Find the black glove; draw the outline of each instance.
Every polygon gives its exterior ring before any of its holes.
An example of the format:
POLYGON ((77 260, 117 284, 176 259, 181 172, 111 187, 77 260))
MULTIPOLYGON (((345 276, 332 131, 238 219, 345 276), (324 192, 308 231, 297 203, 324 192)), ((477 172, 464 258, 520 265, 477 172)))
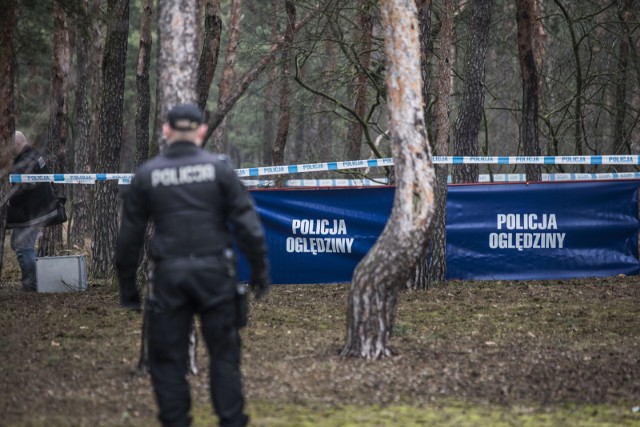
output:
POLYGON ((121 300, 121 305, 126 308, 137 312, 141 312, 142 306, 140 296, 138 291, 135 286, 127 287, 121 286, 120 292, 121 300))
POLYGON ((268 274, 264 273, 262 274, 253 276, 250 282, 250 287, 256 299, 259 299, 266 294, 271 283, 268 274))

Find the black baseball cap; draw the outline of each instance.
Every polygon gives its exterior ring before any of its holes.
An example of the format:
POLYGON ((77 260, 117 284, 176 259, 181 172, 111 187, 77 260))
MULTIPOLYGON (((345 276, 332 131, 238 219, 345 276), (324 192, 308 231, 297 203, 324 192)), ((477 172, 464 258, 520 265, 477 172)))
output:
POLYGON ((197 129, 204 121, 203 114, 199 107, 193 104, 178 104, 171 109, 167 114, 167 121, 172 129, 182 131, 191 131, 197 129))

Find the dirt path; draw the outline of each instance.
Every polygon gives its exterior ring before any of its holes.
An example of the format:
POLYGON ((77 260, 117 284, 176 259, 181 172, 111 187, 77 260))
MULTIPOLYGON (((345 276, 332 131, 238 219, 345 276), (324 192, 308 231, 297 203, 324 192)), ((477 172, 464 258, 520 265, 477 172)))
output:
MULTIPOLYGON (((406 404, 417 407, 441 405, 453 401, 476 405, 531 406, 544 409, 572 405, 612 405, 623 408, 640 405, 640 279, 636 277, 545 282, 455 282, 429 291, 404 293, 400 303, 393 344, 398 356, 382 361, 340 360, 338 354, 344 337, 347 285, 276 286, 264 300, 252 306, 250 326, 243 331, 245 388, 250 402, 284 403, 312 409, 315 405, 383 405, 406 404)), ((140 316, 117 307, 117 294, 107 286, 91 286, 87 292, 75 294, 24 294, 15 291, 12 285, 0 289, 0 425, 92 425, 154 425, 155 408, 147 376, 136 375, 134 368, 138 356, 140 316)), ((200 345, 201 375, 191 378, 195 404, 208 407, 206 356, 200 345)))

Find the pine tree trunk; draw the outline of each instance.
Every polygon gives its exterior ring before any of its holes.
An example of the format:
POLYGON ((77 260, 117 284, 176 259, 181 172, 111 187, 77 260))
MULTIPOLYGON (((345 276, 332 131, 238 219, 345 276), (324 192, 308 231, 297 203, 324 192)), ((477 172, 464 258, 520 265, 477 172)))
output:
MULTIPOLYGON (((196 23, 197 11, 196 2, 188 0, 158 0, 158 37, 159 41, 158 64, 158 92, 156 101, 159 106, 157 113, 157 118, 160 123, 164 120, 169 109, 174 106, 181 103, 197 103, 196 87, 197 83, 197 44, 196 23)), ((160 150, 164 148, 161 143, 160 150)), ((156 130, 161 126, 155 126, 156 130)))
POLYGON ((415 0, 381 0, 380 5, 385 41, 387 99, 390 113, 390 128, 395 169, 396 185, 393 207, 390 217, 379 239, 355 269, 349 300, 346 341, 341 355, 374 359, 390 356, 392 352, 389 345, 395 319, 399 291, 404 288, 416 265, 424 256, 428 238, 427 232, 434 210, 434 174, 430 151, 426 136, 422 104, 422 82, 420 70, 420 47, 415 0))
MULTIPOLYGON (((436 135, 435 154, 444 156, 448 154, 449 148, 451 94, 452 90, 453 38, 454 13, 452 0, 443 0, 440 39, 439 73, 435 116, 436 122, 436 135)), ((431 254, 429 267, 428 284, 445 281, 447 268, 446 259, 446 230, 448 187, 448 165, 435 165, 436 183, 436 211, 432 227, 431 254)))
MULTIPOLYGON (((205 144, 223 122, 229 112, 246 91, 251 84, 256 80, 269 64, 273 62, 277 56, 278 51, 284 42, 282 37, 272 46, 268 54, 264 56, 252 67, 239 78, 233 85, 234 90, 230 92, 224 104, 219 102, 216 110, 210 117, 208 121, 208 130, 204 140, 205 144)), ((302 28, 322 10, 320 9, 314 9, 307 14, 295 27, 294 32, 296 32, 302 28)))
MULTIPOLYGON (((291 74, 291 66, 296 14, 296 9, 293 1, 285 0, 285 8, 287 17, 284 44, 282 50, 280 84, 280 98, 278 126, 272 150, 272 163, 275 165, 284 165, 284 153, 288 135, 291 118, 291 90, 290 86, 291 74)), ((284 175, 277 179, 278 182, 277 186, 282 188, 284 175)))
POLYGON ((12 148, 15 132, 15 119, 14 86, 16 79, 15 35, 17 24, 17 0, 9 0, 0 3, 0 196, 0 278, 2 275, 5 243, 5 228, 7 211, 6 206, 6 199, 10 186, 7 174, 12 163, 12 148))
POLYGON ((205 9, 204 37, 202 45, 202 49, 198 67, 197 88, 198 105, 204 111, 206 108, 210 88, 217 66, 219 51, 221 34, 222 22, 220 14, 220 0, 206 0, 205 9))
MULTIPOLYGON (((124 85, 129 17, 129 0, 108 0, 107 25, 107 32, 104 50, 102 85, 103 90, 100 120, 100 129, 96 168, 102 172, 115 172, 119 170, 120 156, 122 141, 124 85)), ((96 279, 110 279, 113 275, 113 259, 118 223, 118 186, 116 182, 96 182, 93 204, 93 228, 91 276, 96 279)))
MULTIPOLYGON (((373 28, 373 17, 371 11, 372 6, 370 0, 358 0, 358 13, 359 33, 356 42, 358 56, 356 57, 357 62, 356 93, 356 101, 354 110, 357 115, 362 118, 363 122, 367 122, 366 116, 368 84, 368 71, 370 65, 373 28)), ((344 160, 359 160, 361 156, 362 139, 363 133, 362 124, 358 122, 353 122, 349 129, 347 158, 344 160)))
MULTIPOLYGON (((225 61, 219 85, 219 94, 218 105, 227 105, 235 74, 234 69, 236 61, 236 54, 239 41, 241 10, 241 0, 232 0, 232 4, 231 15, 229 20, 228 41, 225 57, 225 61)), ((213 150, 217 152, 228 154, 229 152, 228 141, 226 137, 226 119, 221 122, 219 127, 213 134, 213 150)))
MULTIPOLYGON (((93 18, 92 25, 92 41, 90 62, 91 74, 91 127, 90 131, 89 172, 95 171, 97 147, 98 147, 100 135, 100 110, 102 103, 102 66, 105 37, 105 28, 103 20, 98 18, 103 15, 102 8, 102 0, 91 0, 91 9, 90 14, 93 18)), ((93 186, 89 193, 93 193, 93 186)))
MULTIPOLYGON (((516 0, 516 14, 518 49, 522 80, 522 89, 523 97, 521 133, 525 156, 540 156, 540 151, 538 136, 538 86, 539 82, 533 44, 533 38, 534 0, 516 0)), ((541 165, 527 164, 525 168, 527 181, 541 181, 541 165)))
MULTIPOLYGON (((91 124, 89 107, 88 102, 87 83, 90 77, 89 56, 91 41, 91 17, 89 16, 87 0, 81 0, 76 22, 77 41, 76 48, 77 76, 77 84, 75 94, 75 115, 74 162, 73 172, 78 173, 89 173, 90 132, 91 124)), ((79 248, 84 248, 86 239, 89 233, 90 221, 89 211, 90 203, 90 196, 89 185, 77 185, 68 189, 72 192, 71 203, 70 245, 79 248)))
MULTIPOLYGON (((466 65, 462 101, 457 119, 454 128, 454 154, 462 156, 478 156, 478 134, 484 106, 484 87, 485 65, 491 17, 492 0, 475 0, 470 31, 469 56, 466 65)), ((477 164, 462 164, 453 166, 453 183, 474 183, 478 181, 479 170, 477 164)))
MULTIPOLYGON (((263 110, 264 118, 263 122, 262 165, 273 165, 272 156, 273 143, 275 139, 274 125, 276 116, 275 113, 275 103, 277 91, 278 67, 272 67, 267 74, 267 80, 266 84, 263 110)), ((278 19, 272 19, 270 28, 271 34, 271 39, 275 40, 278 36, 278 19)), ((274 17, 279 17, 279 9, 277 0, 271 0, 271 12, 274 17)))
MULTIPOLYGON (((70 60, 70 52, 69 37, 66 14, 60 3, 53 0, 53 25, 51 97, 50 101, 47 154, 47 162, 51 173, 62 173, 66 170, 68 126, 67 91, 70 60)), ((38 257, 56 255, 63 248, 62 235, 62 224, 44 227, 41 241, 38 250, 38 257)), ((56 190, 61 193, 65 190, 60 187, 56 190)))
POLYGON ((151 30, 152 6, 152 0, 143 0, 141 6, 140 40, 139 45, 138 60, 136 72, 136 84, 138 101, 135 121, 136 133, 136 151, 134 163, 134 168, 136 168, 146 161, 149 155, 149 129, 151 98, 149 72, 152 44, 151 30))
POLYGON ((615 80, 615 100, 614 139, 613 154, 632 154, 631 142, 625 129, 625 120, 627 113, 627 81, 629 77, 629 53, 630 49, 629 42, 630 36, 629 27, 631 23, 631 14, 633 6, 633 0, 625 0, 623 8, 620 13, 621 17, 619 50, 617 64, 617 76, 615 80))

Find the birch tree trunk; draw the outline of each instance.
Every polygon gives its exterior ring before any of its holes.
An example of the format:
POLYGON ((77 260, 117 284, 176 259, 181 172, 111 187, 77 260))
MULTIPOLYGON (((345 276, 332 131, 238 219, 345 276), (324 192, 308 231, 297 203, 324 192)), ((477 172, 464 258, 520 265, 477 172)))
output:
POLYGON ((152 45, 151 28, 151 20, 153 12, 152 5, 152 0, 143 0, 141 6, 140 39, 139 44, 138 59, 136 71, 136 84, 138 101, 137 106, 135 122, 136 132, 136 151, 134 164, 135 169, 148 159, 149 153, 149 130, 151 98, 149 72, 152 45))
POLYGON ((396 180, 396 188, 391 215, 379 239, 355 269, 349 299, 346 340, 341 355, 371 359, 383 358, 392 355, 389 343, 394 324, 399 291, 404 287, 419 260, 423 259, 428 238, 427 232, 434 210, 434 173, 429 146, 427 141, 422 104, 422 82, 420 70, 420 47, 416 5, 414 0, 380 0, 380 6, 385 42, 387 100, 390 113, 389 121, 396 180))
MULTIPOLYGON (((484 88, 485 66, 489 32, 491 21, 491 14, 492 0, 475 0, 470 31, 469 56, 466 64, 462 100, 459 113, 454 126, 454 154, 464 156, 478 156, 478 134, 484 106, 484 88)), ((479 180, 478 164, 462 164, 453 166, 453 183, 474 183, 479 180)))
MULTIPOLYGON (((539 81, 534 51, 534 28, 533 24, 534 14, 534 0, 516 0, 517 43, 522 80, 522 114, 521 135, 525 156, 539 156, 541 152, 538 139, 538 87, 539 81)), ((527 164, 525 168, 527 181, 541 181, 541 165, 527 164)))
MULTIPOLYGON (((88 100, 88 89, 87 84, 90 79, 90 64, 89 57, 91 42, 91 18, 89 14, 87 0, 82 0, 78 3, 80 8, 76 20, 76 31, 78 36, 76 42, 77 84, 75 94, 75 123, 73 172, 78 173, 90 173, 89 162, 91 121, 88 100)), ((86 239, 89 233, 90 221, 89 211, 90 203, 90 191, 88 185, 78 185, 72 187, 71 207, 70 244, 76 247, 84 248, 86 239)))
MULTIPOLYGON (((104 50, 102 85, 103 90, 100 120, 100 128, 96 168, 105 172, 118 171, 122 143, 124 84, 127 46, 129 19, 129 0, 108 0, 107 22, 107 32, 104 50)), ((113 259, 118 223, 118 213, 117 182, 96 182, 93 204, 93 228, 91 276, 96 279, 109 279, 113 277, 113 259)))
POLYGON ((12 148, 15 132, 15 119, 14 86, 16 78, 15 36, 17 24, 17 0, 9 0, 0 3, 0 196, 0 278, 3 268, 6 218, 7 210, 5 197, 9 192, 10 186, 7 174, 12 163, 12 148))
MULTIPOLYGON (((435 108, 436 128, 436 138, 435 151, 436 155, 444 156, 448 154, 450 129, 450 100, 452 89, 453 21, 454 17, 453 0, 443 0, 440 39, 439 74, 437 90, 437 99, 435 108)), ((431 257, 429 266, 428 283, 437 283, 445 280, 447 268, 446 259, 446 222, 447 214, 446 209, 448 194, 448 165, 435 165, 436 185, 436 211, 431 236, 431 257)))
POLYGON ((205 112, 211 84, 216 70, 219 53, 222 23, 220 13, 220 0, 206 0, 205 9, 204 37, 201 52, 197 75, 197 86, 196 90, 198 99, 198 106, 205 112))
MULTIPOLYGON (((48 166, 51 173, 62 173, 66 170, 68 126, 67 90, 70 61, 70 47, 66 13, 59 2, 53 0, 53 27, 51 93, 49 116, 47 155, 48 166)), ((55 255, 63 247, 62 236, 62 224, 44 227, 41 243, 38 248, 38 257, 55 255)), ((63 192, 63 188, 58 188, 58 192, 63 192)))

